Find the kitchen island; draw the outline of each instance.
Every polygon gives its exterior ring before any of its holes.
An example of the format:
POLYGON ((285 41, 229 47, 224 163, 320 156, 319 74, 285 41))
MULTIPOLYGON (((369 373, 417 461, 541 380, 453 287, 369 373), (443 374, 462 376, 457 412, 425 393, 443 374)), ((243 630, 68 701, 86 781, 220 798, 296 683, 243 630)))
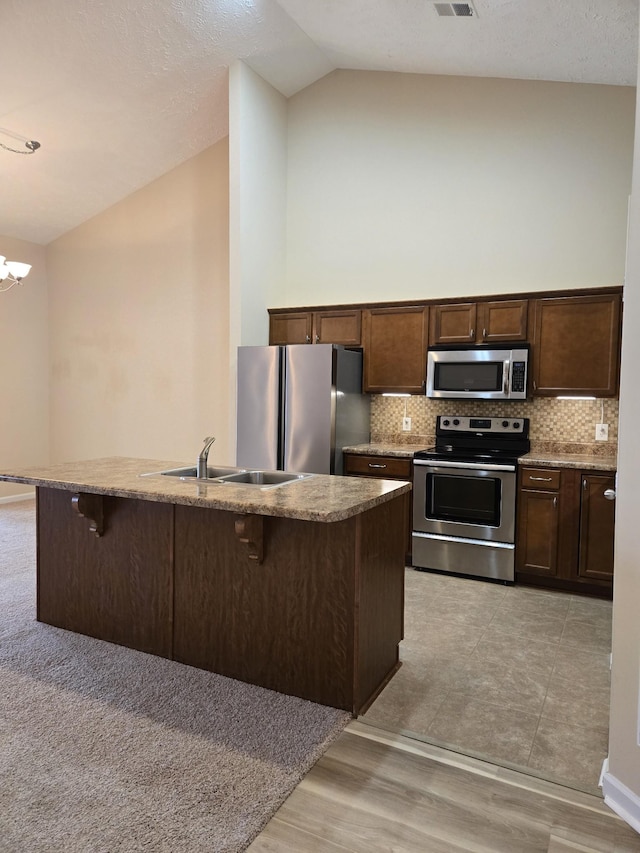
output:
POLYGON ((266 490, 253 485, 188 481, 152 473, 176 466, 174 462, 113 457, 35 469, 21 469, 0 475, 1 480, 36 485, 37 513, 37 617, 39 621, 358 714, 373 700, 398 667, 398 646, 403 634, 404 565, 403 513, 410 483, 319 475, 266 490))

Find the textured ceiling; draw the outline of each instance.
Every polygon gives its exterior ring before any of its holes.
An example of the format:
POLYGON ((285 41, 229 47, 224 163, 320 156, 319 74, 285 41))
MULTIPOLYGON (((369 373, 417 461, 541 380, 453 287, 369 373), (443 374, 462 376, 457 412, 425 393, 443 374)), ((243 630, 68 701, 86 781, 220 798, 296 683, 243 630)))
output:
MULTIPOLYGON (((475 0, 476 18, 439 18, 429 0, 135 0, 1 0, 0 5, 1 58, 0 127, 41 142, 42 148, 33 155, 20 156, 0 149, 0 233, 44 244, 103 210, 225 136, 228 128, 227 69, 235 59, 242 59, 288 97, 336 68, 521 78, 636 85, 638 0, 475 0)), ((0 142, 20 148, 22 144, 0 133, 0 142)))
POLYGON ((551 80, 558 81, 635 85, 638 32, 638 0, 473 0, 477 15, 472 18, 439 17, 431 0, 292 0, 278 0, 280 5, 314 41, 335 67, 421 73, 551 80))

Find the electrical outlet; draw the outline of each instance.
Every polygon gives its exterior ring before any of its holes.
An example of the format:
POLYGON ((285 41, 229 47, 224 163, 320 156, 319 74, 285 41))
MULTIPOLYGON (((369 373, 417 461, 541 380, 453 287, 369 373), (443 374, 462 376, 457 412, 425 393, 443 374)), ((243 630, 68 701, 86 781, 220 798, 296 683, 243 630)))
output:
POLYGON ((411 429, 411 417, 409 417, 405 416, 404 418, 403 416, 402 426, 402 430, 405 431, 410 431, 411 429))
POLYGON ((608 441, 608 424, 600 423, 596 424, 595 433, 595 441, 608 441))

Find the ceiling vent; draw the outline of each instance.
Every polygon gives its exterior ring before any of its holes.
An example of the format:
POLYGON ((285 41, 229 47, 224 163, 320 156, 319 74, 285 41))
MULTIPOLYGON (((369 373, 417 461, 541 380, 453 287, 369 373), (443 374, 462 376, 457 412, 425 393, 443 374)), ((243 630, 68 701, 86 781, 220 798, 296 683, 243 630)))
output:
POLYGON ((437 14, 441 16, 472 17, 477 16, 477 13, 471 3, 446 3, 436 2, 434 4, 437 14))

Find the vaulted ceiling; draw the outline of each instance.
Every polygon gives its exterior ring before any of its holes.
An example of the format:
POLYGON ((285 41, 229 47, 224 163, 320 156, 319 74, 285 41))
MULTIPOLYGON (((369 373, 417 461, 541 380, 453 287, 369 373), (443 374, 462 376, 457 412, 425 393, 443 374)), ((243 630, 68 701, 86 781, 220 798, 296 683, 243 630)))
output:
POLYGON ((0 144, 26 152, 24 138, 42 143, 36 153, 17 154, 0 147, 0 234, 44 244, 96 214, 222 138, 228 133, 227 71, 233 60, 242 59, 288 98, 336 68, 435 74, 516 78, 632 86, 636 84, 639 0, 472 0, 473 16, 439 15, 432 0, 135 0, 4 0, 0 5, 1 50, 0 55, 0 144))

